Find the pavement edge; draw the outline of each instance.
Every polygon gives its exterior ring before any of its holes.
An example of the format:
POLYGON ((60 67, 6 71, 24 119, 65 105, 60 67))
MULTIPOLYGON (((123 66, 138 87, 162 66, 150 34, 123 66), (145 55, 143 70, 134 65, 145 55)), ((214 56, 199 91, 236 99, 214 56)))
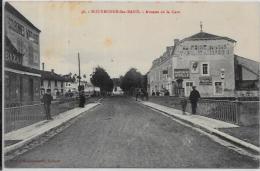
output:
POLYGON ((102 99, 103 98, 99 99, 95 102, 96 104, 97 105, 93 106, 87 110, 79 114, 78 115, 67 120, 62 122, 58 125, 41 133, 24 140, 21 141, 17 143, 10 146, 4 147, 4 155, 8 155, 7 154, 12 152, 23 146, 24 146, 29 143, 46 133, 54 129, 55 129, 65 123, 68 122, 73 119, 79 116, 83 113, 101 104, 100 102, 102 99))
POLYGON ((211 134, 228 141, 239 146, 247 149, 254 153, 259 154, 260 154, 260 148, 256 146, 239 139, 235 137, 231 136, 216 129, 211 128, 207 128, 202 126, 198 124, 196 124, 192 122, 181 118, 174 115, 172 115, 166 112, 161 110, 147 105, 143 103, 141 102, 143 101, 136 101, 139 103, 149 108, 156 110, 165 114, 169 116, 179 120, 194 127, 198 128, 206 132, 211 134))

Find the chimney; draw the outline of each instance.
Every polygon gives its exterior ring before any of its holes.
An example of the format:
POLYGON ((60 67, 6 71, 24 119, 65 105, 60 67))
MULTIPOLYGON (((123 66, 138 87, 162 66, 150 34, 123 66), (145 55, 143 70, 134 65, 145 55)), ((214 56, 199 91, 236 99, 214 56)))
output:
POLYGON ((178 45, 179 43, 179 39, 174 39, 174 46, 178 45))
POLYGON ((44 72, 44 61, 42 64, 42 69, 44 72))
POLYGON ((51 72, 54 73, 54 69, 51 69, 51 72))

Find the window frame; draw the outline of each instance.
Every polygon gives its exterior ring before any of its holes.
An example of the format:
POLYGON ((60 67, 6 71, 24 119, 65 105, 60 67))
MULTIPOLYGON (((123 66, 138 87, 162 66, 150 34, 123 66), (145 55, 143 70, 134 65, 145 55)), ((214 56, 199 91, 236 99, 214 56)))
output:
POLYGON ((210 76, 210 67, 209 62, 202 62, 201 65, 201 75, 204 76, 210 76), (207 66, 208 70, 207 68, 208 73, 206 74, 203 73, 203 65, 206 64, 207 64, 208 68, 207 66))
POLYGON ((213 84, 214 90, 213 94, 216 95, 224 95, 224 82, 222 81, 214 81, 213 84), (221 83, 222 87, 222 93, 216 93, 216 87, 215 83, 221 83))
POLYGON ((190 87, 194 86, 194 81, 186 81, 182 82, 184 83, 184 93, 186 97, 190 95, 191 94, 187 94, 187 93, 186 90, 187 92, 187 88, 186 84, 188 83, 192 83, 192 86, 190 87))

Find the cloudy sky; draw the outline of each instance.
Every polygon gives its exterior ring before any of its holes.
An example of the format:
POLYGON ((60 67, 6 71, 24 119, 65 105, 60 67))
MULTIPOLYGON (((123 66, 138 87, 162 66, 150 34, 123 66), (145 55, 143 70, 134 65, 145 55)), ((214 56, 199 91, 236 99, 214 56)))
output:
POLYGON ((45 70, 55 69, 55 72, 60 74, 77 73, 77 53, 80 52, 82 72, 89 76, 95 67, 99 65, 105 68, 111 77, 117 77, 124 74, 129 68, 134 67, 144 74, 148 71, 153 60, 161 55, 165 50, 166 46, 173 45, 173 40, 176 38, 182 39, 197 33, 200 31, 200 21, 203 21, 203 31, 213 34, 229 37, 237 41, 235 49, 235 53, 241 56, 258 61, 260 57, 260 7, 259 3, 251 2, 248 3, 244 2, 67 2, 33 2, 25 1, 21 2, 11 1, 10 3, 37 27, 41 30, 40 38, 41 62, 45 62, 45 70), (171 10, 179 11, 179 13, 161 14, 115 14, 87 13, 91 10, 109 10, 107 9, 120 10, 171 10))

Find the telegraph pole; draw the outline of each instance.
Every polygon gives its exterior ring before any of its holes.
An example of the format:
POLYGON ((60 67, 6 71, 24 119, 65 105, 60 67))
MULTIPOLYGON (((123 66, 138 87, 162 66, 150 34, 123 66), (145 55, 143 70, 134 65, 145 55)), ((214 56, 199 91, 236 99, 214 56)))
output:
POLYGON ((78 51, 78 61, 79 75, 79 88, 78 88, 80 91, 80 83, 81 79, 80 66, 80 55, 78 51))

